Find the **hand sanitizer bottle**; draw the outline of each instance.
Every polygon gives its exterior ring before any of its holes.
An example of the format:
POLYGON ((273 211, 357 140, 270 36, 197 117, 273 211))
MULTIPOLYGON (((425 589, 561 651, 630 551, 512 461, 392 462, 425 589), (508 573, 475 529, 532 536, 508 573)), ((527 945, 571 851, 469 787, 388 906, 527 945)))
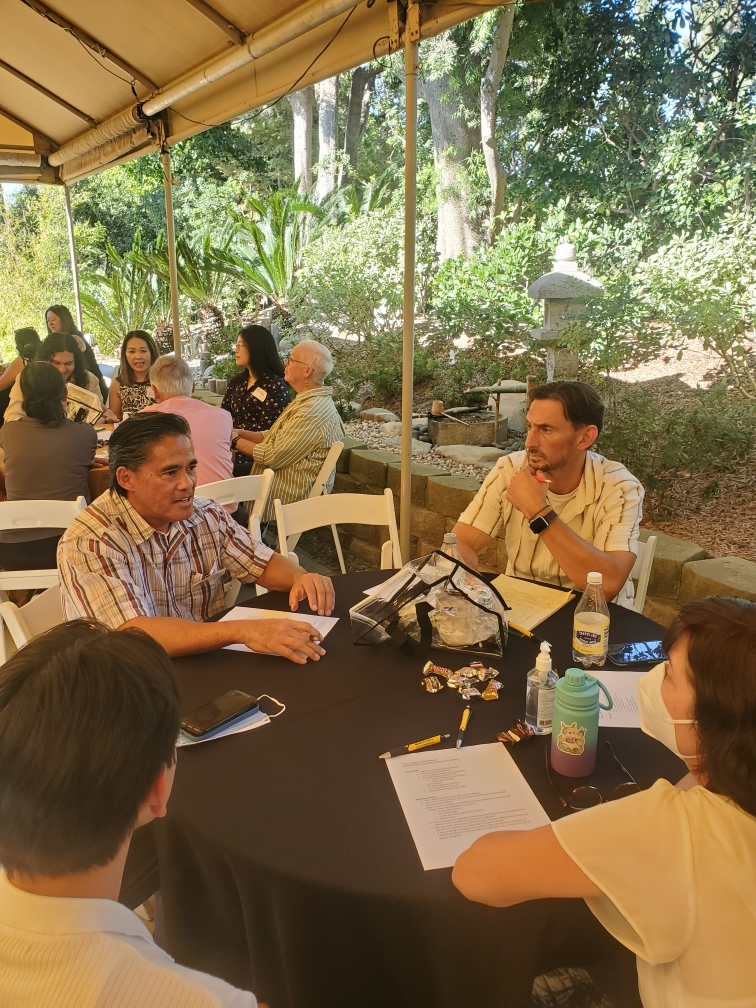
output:
POLYGON ((552 662, 550 654, 551 645, 545 641, 541 643, 535 668, 530 671, 527 678, 526 707, 525 720, 538 736, 552 733, 552 726, 555 692, 558 676, 552 668, 552 662))

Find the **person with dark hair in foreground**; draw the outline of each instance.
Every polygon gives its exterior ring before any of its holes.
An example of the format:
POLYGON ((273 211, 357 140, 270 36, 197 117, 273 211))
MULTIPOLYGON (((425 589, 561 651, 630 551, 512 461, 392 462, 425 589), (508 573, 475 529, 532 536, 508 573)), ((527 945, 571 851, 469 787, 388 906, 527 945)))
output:
POLYGON ((477 569, 479 553, 500 537, 506 541, 507 574, 566 587, 585 589, 589 571, 602 572, 605 597, 631 608, 634 591, 629 576, 636 558, 644 488, 622 464, 590 451, 602 428, 604 405, 595 390, 583 382, 559 381, 536 387, 529 394, 525 451, 508 454, 499 460, 472 501, 459 518, 454 530, 462 559, 477 569))
MULTIPOLYGON (((89 501, 88 472, 93 463, 98 437, 91 425, 73 422, 66 415, 67 385, 59 371, 48 362, 31 362, 21 373, 19 379, 24 416, 0 429, 0 445, 4 453, 6 499, 10 501, 39 500, 76 500, 80 495, 89 501)), ((63 529, 31 527, 0 531, 0 570, 53 569, 56 565, 56 548, 63 529)))
POLYGON ((224 584, 232 576, 246 583, 256 582, 271 590, 288 591, 292 611, 306 598, 313 612, 330 615, 335 601, 331 579, 309 573, 256 540, 221 507, 208 499, 194 499, 197 465, 186 419, 179 414, 143 412, 118 425, 109 441, 111 488, 94 501, 65 532, 57 549, 63 607, 66 618, 95 617, 112 628, 137 627, 154 637, 171 655, 191 654, 241 642, 254 651, 280 654, 301 665, 325 654, 316 631, 309 623, 280 619, 204 622, 225 609, 224 584))
POLYGON ((95 621, 77 620, 54 628, 21 649, 0 670, 0 924, 1 994, 2 1008, 24 1008, 28 1006, 92 1008, 255 1008, 257 998, 211 976, 178 965, 157 945, 139 918, 117 901, 129 845, 135 829, 165 815, 176 765, 175 745, 180 718, 173 668, 162 648, 139 630, 114 633, 95 621))
POLYGON ((648 790, 569 815, 545 827, 529 831, 494 832, 479 839, 457 859, 451 880, 468 899, 500 908, 543 897, 584 898, 592 912, 615 937, 637 955, 640 996, 645 1008, 756 1006, 756 970, 753 964, 756 934, 756 603, 740 598, 710 597, 684 606, 666 634, 663 646, 670 659, 641 677, 637 686, 642 728, 684 759, 691 773, 676 786, 660 779, 648 790))

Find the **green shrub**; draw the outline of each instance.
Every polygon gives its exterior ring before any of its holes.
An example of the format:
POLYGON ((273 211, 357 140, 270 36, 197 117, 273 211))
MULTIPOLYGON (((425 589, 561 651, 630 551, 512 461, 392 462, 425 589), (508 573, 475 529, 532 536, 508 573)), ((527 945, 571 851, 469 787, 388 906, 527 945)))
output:
MULTIPOLYGON (((670 488, 681 472, 688 474, 710 473, 714 475, 732 470, 751 457, 756 441, 756 405, 728 394, 724 384, 719 384, 708 390, 691 390, 689 402, 669 401, 659 389, 655 394, 647 389, 629 386, 618 388, 615 382, 607 407, 605 425, 597 444, 597 450, 606 457, 620 461, 642 482, 647 492, 646 511, 653 520, 674 513, 675 504, 669 497, 670 488)), ((704 487, 703 499, 712 499, 718 493, 718 481, 713 479, 704 487)))

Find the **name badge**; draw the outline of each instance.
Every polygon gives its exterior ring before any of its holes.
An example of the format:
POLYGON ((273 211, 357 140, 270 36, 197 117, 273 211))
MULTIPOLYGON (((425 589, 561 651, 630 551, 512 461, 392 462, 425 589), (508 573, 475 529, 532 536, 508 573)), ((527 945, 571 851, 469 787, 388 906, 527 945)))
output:
POLYGON ((265 389, 258 387, 252 392, 252 396, 259 400, 259 401, 264 402, 267 398, 267 393, 265 389))

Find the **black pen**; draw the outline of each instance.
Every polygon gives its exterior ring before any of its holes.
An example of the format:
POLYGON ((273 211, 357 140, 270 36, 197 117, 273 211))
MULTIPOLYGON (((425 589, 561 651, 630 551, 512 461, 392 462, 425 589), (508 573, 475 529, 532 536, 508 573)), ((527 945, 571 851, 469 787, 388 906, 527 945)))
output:
POLYGON ((386 759, 395 757, 416 751, 423 748, 436 744, 445 739, 449 738, 451 734, 437 735, 381 754, 379 758, 386 759))
POLYGON ((462 716, 461 721, 456 740, 456 748, 461 748, 466 730, 471 716, 471 706, 469 705, 465 707, 462 716))

